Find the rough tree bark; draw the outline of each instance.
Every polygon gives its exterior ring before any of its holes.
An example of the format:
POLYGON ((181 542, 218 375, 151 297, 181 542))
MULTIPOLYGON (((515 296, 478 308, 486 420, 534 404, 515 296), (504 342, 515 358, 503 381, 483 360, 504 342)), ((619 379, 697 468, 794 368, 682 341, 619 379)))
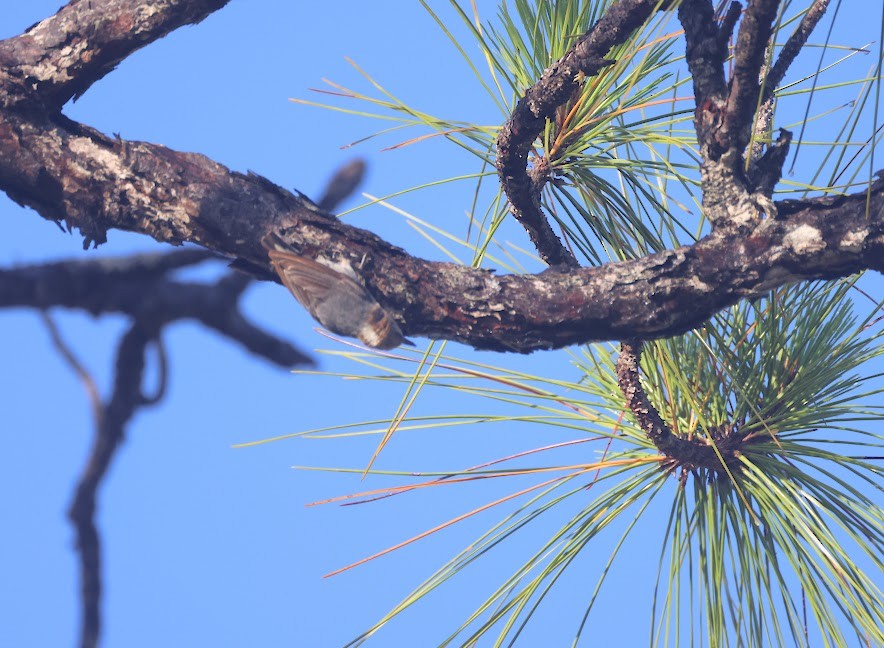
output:
MULTIPOLYGON (((236 173, 202 155, 178 152, 159 145, 106 136, 61 114, 66 102, 84 93, 132 52, 225 6, 225 0, 74 0, 18 37, 0 42, 0 189, 46 218, 83 233, 85 247, 104 243, 108 229, 134 230, 175 246, 189 241, 235 261, 260 276, 273 277, 264 242, 271 234, 301 256, 353 266, 368 290, 408 335, 456 340, 478 348, 524 352, 603 340, 624 340, 617 374, 628 408, 664 456, 663 466, 716 469, 733 458, 743 439, 729 428, 711 432, 717 447, 676 436, 643 393, 639 377, 640 340, 673 335, 695 327, 723 308, 791 282, 842 277, 868 268, 884 272, 884 176, 854 195, 772 202, 791 136, 784 132, 767 148, 753 142, 753 133, 768 131, 773 92, 829 2, 815 0, 761 84, 765 54, 779 0, 750 0, 746 9, 733 2, 724 16, 716 17, 710 0, 620 0, 528 89, 500 131, 497 170, 513 212, 552 269, 536 275, 507 275, 417 258, 364 230, 345 225, 329 213, 338 195, 346 195, 362 169, 349 168, 318 206, 256 175, 236 173), (553 231, 540 206, 539 193, 549 178, 549 162, 541 158, 528 170, 528 154, 548 119, 579 89, 580 81, 612 63, 604 57, 657 11, 670 9, 677 4, 694 88, 704 210, 713 231, 697 243, 627 262, 583 269, 553 231), (732 74, 727 79, 725 61, 736 29, 732 74)), ((168 271, 203 260, 206 253, 188 250, 170 256, 79 264, 49 264, 0 272, 0 306, 77 307, 94 313, 119 312, 134 320, 119 346, 114 393, 103 403, 95 396, 96 442, 69 514, 77 523, 83 573, 84 621, 82 645, 96 645, 99 636, 100 554, 94 519, 96 489, 135 410, 157 400, 143 393, 142 380, 147 346, 161 346, 160 329, 170 321, 194 318, 270 361, 285 365, 309 361, 300 351, 253 326, 238 312, 237 301, 249 279, 228 277, 213 285, 186 284, 167 278, 168 271)))
MULTIPOLYGON (((508 275, 419 259, 366 231, 352 227, 259 176, 236 173, 203 156, 175 151, 155 144, 112 138, 64 117, 59 110, 67 100, 85 91, 127 55, 182 25, 197 22, 226 3, 222 0, 156 0, 147 7, 138 0, 72 2, 20 36, 0 43, 0 187, 18 203, 32 207, 45 218, 79 229, 88 245, 102 243, 109 228, 137 231, 172 244, 193 242, 272 276, 262 240, 270 231, 277 233, 300 255, 350 263, 379 302, 397 319, 406 335, 456 340, 479 348, 524 352, 601 340, 666 337, 699 325, 723 307, 791 282, 845 276, 867 268, 884 269, 884 181, 854 195, 768 203, 741 178, 734 153, 749 137, 745 123, 746 97, 758 91, 750 73, 776 3, 751 3, 737 41, 746 46, 729 96, 717 67, 726 35, 713 24, 705 3, 684 3, 689 56, 698 102, 696 123, 704 158, 703 176, 704 204, 715 230, 693 246, 677 248, 634 261, 525 276, 508 275), (763 25, 754 39, 746 25, 763 25)), ((574 64, 589 75, 597 71, 607 51, 662 3, 623 0, 575 46, 574 64)), ((540 80, 564 88, 575 81, 568 64, 540 80)), ((756 187, 767 187, 779 161, 773 153, 757 165, 766 182, 755 181, 756 187)), ((523 101, 535 122, 541 122, 546 109, 531 99, 523 101)))

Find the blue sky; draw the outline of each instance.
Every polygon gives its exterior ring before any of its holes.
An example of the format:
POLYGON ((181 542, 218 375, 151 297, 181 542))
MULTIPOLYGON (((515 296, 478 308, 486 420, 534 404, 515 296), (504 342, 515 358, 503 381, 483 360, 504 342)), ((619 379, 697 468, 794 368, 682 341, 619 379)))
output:
MULTIPOLYGON (((509 490, 495 486, 409 495, 362 507, 305 507, 308 502, 388 484, 389 480, 293 470, 292 465, 364 467, 378 437, 339 442, 294 440, 235 450, 236 443, 338 423, 391 416, 402 388, 290 374, 263 363, 192 324, 178 324, 166 333, 171 365, 169 394, 159 407, 139 412, 99 497, 105 561, 105 646, 340 646, 366 628, 498 516, 487 515, 331 580, 322 575, 460 514, 509 490)), ((449 118, 494 125, 500 118, 444 35, 417 2, 294 3, 266 0, 234 0, 227 8, 136 53, 66 110, 68 115, 105 132, 202 153, 238 171, 250 170, 316 197, 331 171, 358 153, 370 163, 365 190, 376 195, 479 169, 476 160, 440 141, 380 153, 395 137, 344 150, 340 147, 378 129, 377 123, 289 103, 288 97, 309 98, 323 77, 367 90, 366 84, 345 60, 348 56, 405 100, 449 118)), ((0 402, 3 406, 0 514, 13 530, 0 536, 0 643, 20 648, 71 645, 78 629, 77 567, 65 511, 92 434, 89 407, 81 385, 57 356, 37 315, 28 311, 0 312, 0 402)), ((452 468, 566 438, 515 427, 396 437, 378 461, 381 468, 452 468)), ((374 646, 430 645, 444 637, 497 582, 524 548, 515 547, 434 596, 380 634, 374 646)), ((161 249, 145 237, 115 232, 98 252, 83 253, 80 237, 62 234, 56 226, 0 197, 0 215, 7 233, 0 242, 1 264, 161 249)), ((629 585, 656 568, 653 519, 636 536, 649 538, 632 549, 598 616, 624 621, 600 626, 592 641, 618 640, 623 646, 647 640, 646 599, 635 601, 629 585), (623 616, 626 597, 637 609, 623 616)), ((265 285, 249 289, 246 308, 255 319, 308 349, 333 347, 281 287, 265 285)), ((121 320, 58 313, 62 333, 106 391, 121 320)), ((447 228, 461 227, 473 197, 470 183, 454 184, 397 199, 396 205, 447 228)), ((542 633, 526 636, 524 645, 562 645, 573 633, 588 587, 577 566, 546 614, 542 633)), ((438 259, 441 255, 390 212, 374 206, 347 219, 421 255, 438 259)), ((563 351, 520 358, 475 354, 479 360, 572 379, 579 377, 563 351)), ((0 8, 0 37, 10 36, 56 11, 59 1, 33 0, 0 8)), ((321 369, 347 371, 355 367, 331 357, 321 358, 321 369)), ((438 395, 420 405, 433 412, 453 405, 438 395)), ((434 8, 457 24, 448 3, 432 2, 434 8)), ((495 2, 477 2, 484 17, 493 17, 495 2)), ((845 24, 864 29, 858 17, 846 17, 845 24)), ((543 532, 526 532, 527 548, 543 532)), ((860 44, 877 38, 874 24, 860 44)), ((525 246, 524 236, 514 229, 513 240, 525 246)))

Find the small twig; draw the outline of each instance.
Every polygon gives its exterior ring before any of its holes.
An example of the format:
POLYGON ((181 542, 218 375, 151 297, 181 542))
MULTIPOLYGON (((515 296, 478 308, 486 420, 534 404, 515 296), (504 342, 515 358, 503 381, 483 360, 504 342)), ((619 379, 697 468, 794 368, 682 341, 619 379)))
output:
POLYGON ((362 182, 364 178, 366 167, 364 160, 357 158, 339 168, 329 180, 322 196, 317 202, 317 206, 321 209, 328 212, 334 212, 341 203, 353 194, 362 182))
POLYGON ((48 312, 40 310, 40 315, 50 335, 53 345, 80 380, 85 390, 92 409, 93 419, 95 425, 99 424, 102 411, 102 406, 100 394, 94 379, 63 339, 57 325, 48 312))
POLYGON ((762 148, 761 139, 770 131, 773 112, 775 90, 785 77, 786 73, 794 60, 825 13, 830 0, 815 0, 805 13, 800 23, 779 52, 776 62, 771 67, 765 78, 762 100, 755 122, 753 137, 755 141, 750 160, 755 161, 761 156, 762 148))
POLYGON ((799 24, 780 51, 775 62, 767 76, 763 100, 768 101, 772 98, 775 91, 785 77, 789 68, 806 43, 808 38, 824 15, 828 7, 830 0, 814 0, 805 13, 799 24))

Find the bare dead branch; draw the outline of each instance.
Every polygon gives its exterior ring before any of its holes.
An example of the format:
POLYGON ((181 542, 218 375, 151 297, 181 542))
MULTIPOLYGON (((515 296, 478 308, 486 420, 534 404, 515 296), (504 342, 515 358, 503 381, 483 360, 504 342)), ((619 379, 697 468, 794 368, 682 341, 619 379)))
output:
POLYGON ((138 409, 158 403, 165 395, 168 373, 168 359, 160 334, 165 326, 179 319, 195 319, 272 362, 286 366, 309 362, 309 358, 287 343, 257 328, 240 313, 238 300, 252 279, 241 274, 229 274, 210 285, 181 283, 168 278, 166 274, 176 269, 212 258, 203 251, 184 250, 166 255, 143 255, 127 259, 104 259, 82 262, 65 262, 0 271, 0 292, 4 306, 37 306, 44 309, 54 305, 83 308, 93 313, 122 312, 134 319, 118 348, 112 394, 107 402, 102 402, 94 382, 61 338, 51 319, 43 312, 56 346, 88 387, 95 415, 95 435, 90 454, 76 489, 68 514, 75 528, 80 564, 82 599, 81 646, 91 648, 98 645, 101 632, 101 539, 95 520, 97 493, 124 435, 125 428, 138 409), (152 393, 147 393, 142 383, 147 350, 152 343, 155 348, 158 362, 158 383, 152 393))
POLYGON ((755 111, 759 101, 761 71, 764 64, 766 51, 770 44, 773 22, 776 17, 780 0, 750 0, 742 16, 733 55, 733 70, 730 80, 730 86, 723 116, 724 124, 722 129, 728 138, 727 150, 744 152, 752 135, 755 111))
POLYGON ((41 310, 40 315, 50 335, 53 345, 63 359, 82 383, 92 410, 94 424, 97 426, 101 418, 102 404, 100 394, 95 380, 70 347, 64 340, 56 323, 49 313, 41 310))
POLYGON ((725 15, 720 24, 717 37, 719 41, 719 49, 723 52, 723 56, 726 56, 736 24, 742 14, 742 5, 738 2, 731 2, 725 15))
POLYGON ((754 142, 751 157, 752 162, 756 161, 762 154, 763 142, 770 130, 774 104, 774 93, 784 78, 787 71, 824 14, 829 4, 829 0, 815 0, 805 13, 798 26, 780 51, 775 62, 766 76, 764 82, 762 99, 755 122, 754 133, 754 142))
POLYGON ((686 59, 692 79, 696 104, 695 125, 699 142, 708 144, 712 137, 711 129, 720 118, 720 113, 727 94, 727 85, 724 70, 724 65, 728 51, 728 43, 723 34, 729 35, 733 29, 734 15, 742 10, 738 2, 731 3, 727 18, 720 29, 716 24, 714 10, 710 0, 683 0, 678 11, 679 19, 685 31, 686 51, 686 59))

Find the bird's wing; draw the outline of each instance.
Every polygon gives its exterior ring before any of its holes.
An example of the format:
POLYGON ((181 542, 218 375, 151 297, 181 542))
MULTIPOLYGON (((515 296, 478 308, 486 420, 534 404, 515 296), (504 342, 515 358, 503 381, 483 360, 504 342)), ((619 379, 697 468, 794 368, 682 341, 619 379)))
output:
POLYGON ((332 290, 355 290, 360 293, 366 290, 347 276, 311 259, 280 250, 270 250, 268 254, 274 268, 284 284, 296 298, 311 314, 315 313, 317 305, 328 299, 332 290))

